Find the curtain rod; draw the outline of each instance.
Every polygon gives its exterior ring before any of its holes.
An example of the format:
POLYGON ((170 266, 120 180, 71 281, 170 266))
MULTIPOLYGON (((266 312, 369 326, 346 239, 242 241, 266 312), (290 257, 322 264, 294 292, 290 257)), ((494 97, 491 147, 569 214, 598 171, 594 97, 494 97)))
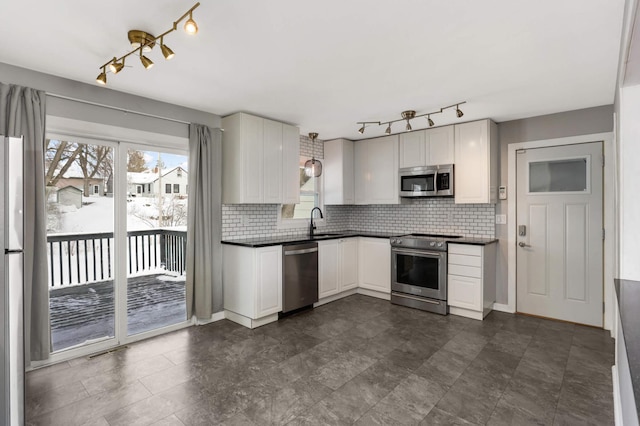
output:
POLYGON ((52 93, 46 92, 46 95, 55 98, 67 100, 71 101, 105 108, 123 112, 153 118, 154 118, 188 125, 192 123, 185 121, 146 113, 137 111, 134 111, 122 108, 98 103, 81 99, 66 96, 52 93))

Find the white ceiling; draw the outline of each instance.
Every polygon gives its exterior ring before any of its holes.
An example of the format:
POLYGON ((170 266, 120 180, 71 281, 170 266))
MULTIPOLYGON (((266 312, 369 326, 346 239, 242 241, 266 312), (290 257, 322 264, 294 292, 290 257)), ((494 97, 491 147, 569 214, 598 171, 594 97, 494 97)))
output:
MULTIPOLYGON (((361 137, 356 122, 400 119, 400 111, 413 108, 419 114, 465 100, 463 121, 488 117, 502 121, 613 103, 619 53, 624 0, 447 0, 397 1, 343 0, 306 1, 300 0, 204 0, 193 15, 201 31, 193 37, 180 30, 164 39, 177 55, 167 63, 157 48, 148 55, 157 65, 145 71, 137 58, 131 58, 126 69, 117 75, 108 74, 108 88, 223 115, 243 111, 299 125, 302 133, 318 131, 321 139, 345 137, 354 139, 382 135, 385 127, 371 128, 361 137)), ((2 0, 0 9, 3 22, 0 28, 0 61, 92 84, 99 73, 99 65, 128 51, 127 30, 140 29, 157 35, 170 27, 173 21, 196 2, 191 0, 113 0, 106 2, 79 0, 2 0)), ((437 125, 457 122, 453 109, 433 117, 437 125)), ((426 127, 426 119, 419 119, 413 128, 426 127)), ((393 132, 402 130, 399 122, 393 132)))

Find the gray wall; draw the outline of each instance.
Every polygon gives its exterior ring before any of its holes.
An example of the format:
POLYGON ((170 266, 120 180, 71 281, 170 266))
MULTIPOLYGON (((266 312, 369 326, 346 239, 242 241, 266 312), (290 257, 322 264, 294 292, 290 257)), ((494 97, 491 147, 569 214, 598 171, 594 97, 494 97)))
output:
POLYGON ((79 99, 96 105, 92 105, 52 96, 47 96, 47 115, 62 117, 151 132, 183 137, 188 137, 188 126, 184 124, 118 110, 114 108, 187 122, 203 124, 213 127, 220 127, 221 118, 217 115, 172 104, 121 92, 100 86, 88 84, 6 64, 0 62, 0 82, 25 86, 45 91, 46 93, 73 99, 79 99))
MULTIPOLYGON (((613 132, 613 104, 596 107, 522 119, 498 123, 500 152, 500 168, 499 179, 500 185, 508 186, 508 175, 507 146, 511 143, 516 143, 609 132, 613 132)), ((512 224, 506 225, 496 225, 496 236, 500 241, 497 262, 497 302, 507 304, 507 227, 512 224)), ((502 200, 496 206, 496 214, 506 214, 510 203, 516 200, 502 200)))

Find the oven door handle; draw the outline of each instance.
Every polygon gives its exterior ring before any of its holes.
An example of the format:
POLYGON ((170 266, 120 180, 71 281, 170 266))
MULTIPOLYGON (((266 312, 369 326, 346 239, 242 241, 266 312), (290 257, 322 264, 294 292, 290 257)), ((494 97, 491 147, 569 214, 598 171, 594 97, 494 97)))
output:
POLYGON ((441 257, 442 254, 446 254, 446 251, 438 252, 427 251, 419 250, 404 249, 392 248, 392 253, 398 254, 402 254, 415 255, 425 257, 441 257))

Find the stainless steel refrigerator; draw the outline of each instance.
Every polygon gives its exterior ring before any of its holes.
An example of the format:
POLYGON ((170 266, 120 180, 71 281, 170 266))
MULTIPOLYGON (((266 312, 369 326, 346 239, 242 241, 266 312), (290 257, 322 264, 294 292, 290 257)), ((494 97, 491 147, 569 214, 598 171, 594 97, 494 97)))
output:
POLYGON ((4 425, 19 426, 24 424, 24 358, 23 259, 23 147, 22 140, 17 138, 7 138, 0 136, 0 209, 0 238, 3 248, 0 264, 0 343, 2 347, 0 351, 0 383, 1 388, 0 413, 0 424, 4 425))

